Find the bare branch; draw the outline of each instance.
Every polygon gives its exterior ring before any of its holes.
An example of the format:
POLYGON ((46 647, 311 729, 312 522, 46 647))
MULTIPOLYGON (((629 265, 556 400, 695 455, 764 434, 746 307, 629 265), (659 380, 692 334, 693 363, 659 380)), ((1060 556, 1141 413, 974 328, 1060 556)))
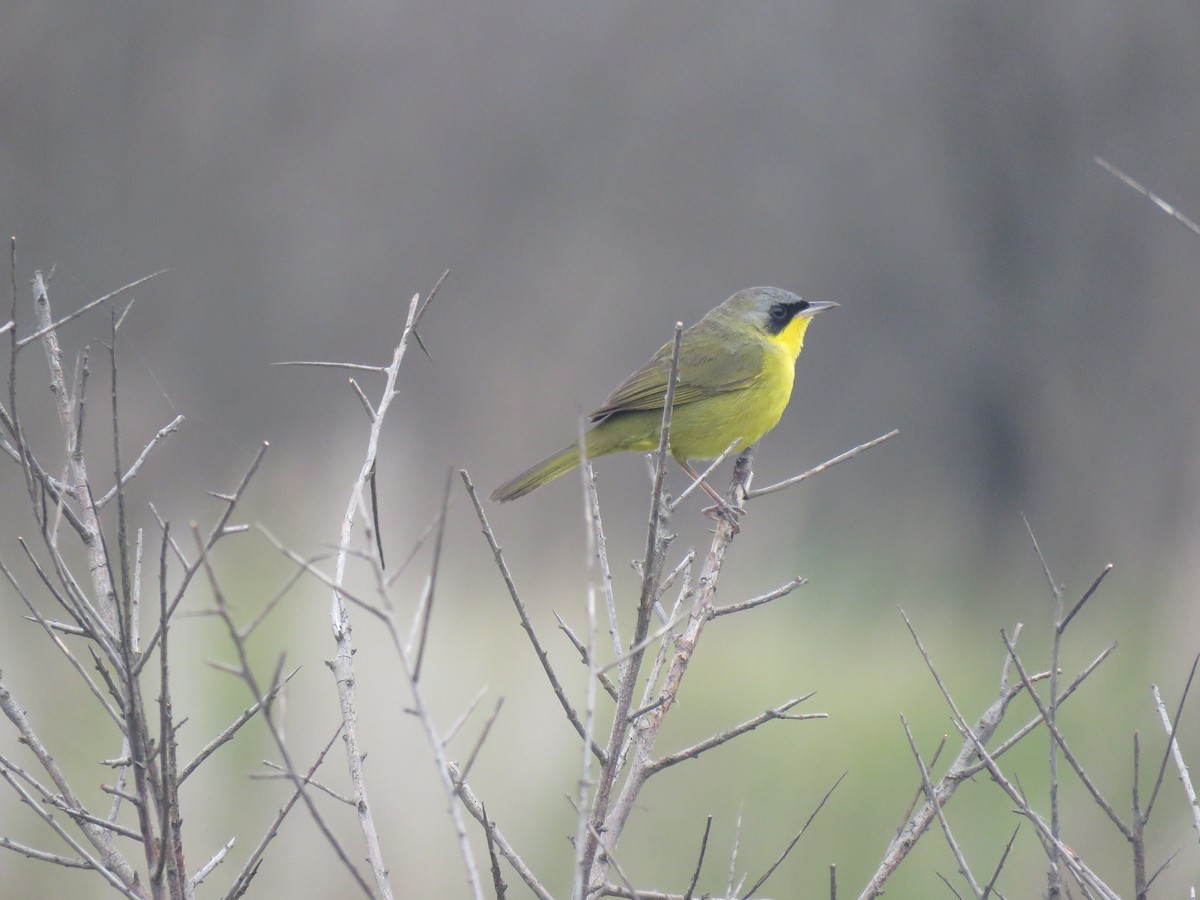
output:
POLYGON ((959 867, 959 871, 965 878, 977 898, 983 898, 986 894, 976 881, 964 856, 952 833, 942 807, 939 803, 927 768, 914 739, 905 717, 901 715, 900 719, 913 756, 917 763, 924 789, 929 802, 933 807, 945 837, 959 867))
MULTIPOLYGON (((660 694, 663 699, 638 718, 626 741, 610 743, 610 755, 624 743, 625 749, 616 759, 624 759, 635 744, 638 752, 629 754, 630 766, 619 794, 610 809, 608 799, 598 790, 593 810, 607 810, 601 831, 615 844, 650 773, 652 747, 677 694, 708 617, 724 560, 733 539, 739 529, 734 516, 717 519, 716 533, 697 582, 686 626, 674 641, 675 650, 664 678, 660 694)), ((634 647, 648 630, 649 616, 661 571, 662 554, 659 550, 654 557, 648 556, 643 568, 643 592, 639 607, 639 624, 634 636, 634 647)), ((752 448, 748 448, 737 460, 727 500, 731 508, 741 507, 752 472, 752 448)), ((621 696, 631 696, 641 657, 635 657, 621 686, 621 696)), ((603 885, 603 860, 597 860, 588 883, 593 886, 603 885)), ((615 714, 619 719, 628 715, 629 705, 618 704, 615 714)), ((603 777, 615 780, 618 767, 614 766, 603 777)), ((613 737, 620 735, 614 724, 613 737)))
POLYGON ((1133 829, 1121 820, 1119 816, 1088 775, 1071 749, 1050 715, 1050 711, 1038 695, 1017 654, 1007 635, 1002 628, 1001 635, 1021 678, 1023 686, 1030 696, 1052 735, 1052 741, 1060 747, 1063 754, 1093 798, 1127 840, 1133 840, 1133 829))
POLYGON ((1096 591, 1104 579, 1114 568, 1114 564, 1108 562, 1089 588, 1082 596, 1056 627, 1060 635, 1065 629, 1069 623, 1096 591))
MULTIPOLYGON (((136 878, 127 884, 117 875, 96 858, 42 807, 16 779, 13 775, 8 764, 0 762, 0 777, 8 783, 28 807, 34 811, 43 822, 63 840, 84 860, 88 867, 96 871, 117 890, 122 894, 135 900, 144 900, 145 895, 139 891, 136 878)), ((91 837, 91 833, 104 835, 104 840, 108 840, 108 832, 98 826, 83 824, 83 831, 91 837)), ((101 854, 110 861, 116 860, 119 864, 125 862, 114 849, 101 854)), ((0 695, 8 693, 5 689, 0 688, 0 695)))
MULTIPOLYGON (((216 496, 225 504, 225 508, 203 542, 203 553, 194 563, 188 564, 182 550, 172 539, 170 545, 185 568, 173 599, 167 609, 166 621, 172 617, 184 597, 192 579, 201 567, 205 554, 209 553, 221 538, 232 532, 228 524, 234 510, 244 494, 270 446, 268 442, 264 441, 232 494, 216 496)), ((138 674, 151 657, 161 634, 160 622, 146 644, 142 656, 134 668, 134 675, 138 674)), ((150 506, 162 528, 166 529, 166 523, 157 514, 157 510, 150 506)))
POLYGON ((361 387, 355 379, 351 377, 348 382, 367 414, 369 421, 373 424, 378 420, 378 414, 371 402, 361 387))
POLYGON ((840 454, 801 474, 769 486, 748 491, 745 499, 749 500, 791 487, 840 463, 853 458, 866 450, 878 445, 900 434, 897 428, 889 432, 840 454))
MULTIPOLYGON (((1060 707, 1116 648, 1118 643, 1113 642, 1080 672, 1059 698, 1060 707)), ((1040 714, 1028 722, 1010 737, 999 745, 992 756, 997 759, 1041 724, 1043 720, 1040 714)), ((1049 677, 1049 673, 1040 673, 1030 676, 1030 681, 1036 683, 1049 677)), ((1025 688, 1021 685, 1014 689, 1010 687, 1006 688, 1006 694, 1014 696, 1025 688)), ((980 761, 973 768, 969 774, 973 775, 987 767, 980 761)), ((1006 665, 1011 662, 1011 657, 1006 657, 1006 665)))
POLYGON ((1020 828, 1019 822, 1009 839, 988 883, 984 888, 984 897, 988 897, 995 893, 994 887, 1009 856, 1020 828))
MULTIPOLYGON (((694 547, 690 547, 685 555, 675 567, 662 578, 656 598, 656 602, 660 602, 665 592, 669 590, 681 573, 685 576, 685 581, 689 580, 689 574, 695 559, 696 552, 694 547)), ((681 594, 687 594, 686 590, 681 594)))
MULTIPOLYGON (((290 775, 284 767, 272 761, 264 759, 261 764, 275 771, 268 773, 252 773, 248 776, 250 780, 284 780, 291 781, 290 775)), ((354 803, 353 798, 342 794, 314 778, 308 780, 309 785, 340 803, 353 807, 354 803)))
POLYGON ((92 869, 93 867, 87 860, 80 858, 70 858, 29 847, 5 837, 0 837, 0 847, 14 851, 32 859, 68 868, 92 869))
POLYGON ((708 476, 712 474, 720 464, 724 462, 741 443, 741 439, 737 438, 732 441, 710 464, 697 478, 693 479, 686 489, 676 498, 671 503, 669 509, 673 512, 698 487, 706 483, 708 476))
POLYGON ((1125 184, 1153 202, 1157 206, 1193 233, 1200 236, 1200 226, 1147 188, 1101 157, 1093 157, 1096 163, 1125 184))
MULTIPOLYGON (((16 342, 17 349, 21 349, 39 338, 43 337, 95 307, 124 293, 168 271, 165 269, 154 272, 127 284, 107 294, 88 302, 73 312, 53 322, 39 322, 39 329, 16 342)), ((39 271, 35 276, 35 284, 41 281, 42 276, 39 271)), ((45 286, 43 282, 43 292, 45 286)))
POLYGON ((477 693, 457 719, 448 727, 445 733, 442 737, 442 743, 443 747, 448 747, 459 730, 465 723, 479 703, 489 690, 484 686, 477 693))
POLYGON ((453 782, 457 787, 456 792, 468 813, 491 833, 491 840, 500 854, 506 859, 529 889, 541 900, 553 900, 553 896, 540 882, 508 841, 495 823, 484 816, 482 804, 462 778, 459 769, 451 763, 449 767, 449 773, 453 782))
POLYGON ((358 364, 339 362, 307 361, 283 361, 270 364, 275 367, 297 366, 342 369, 375 373, 386 373, 388 367, 384 366, 358 364))
MULTIPOLYGON (((121 478, 119 487, 122 487, 130 482, 136 475, 155 447, 171 434, 178 430, 184 420, 184 415, 177 415, 172 421, 158 431, 152 439, 148 442, 132 465, 121 478)), ((117 493, 119 485, 115 485, 96 502, 97 508, 103 508, 117 493)))
MULTIPOLYGON (((980 758, 976 744, 989 741, 1002 721, 1007 707, 1024 689, 1023 685, 1003 686, 997 697, 983 713, 972 729, 962 723, 962 717, 941 676, 903 609, 900 613, 925 663, 952 712, 956 726, 964 735, 963 744, 946 772, 934 787, 934 802, 927 799, 909 818, 898 834, 891 841, 873 876, 859 896, 860 900, 869 900, 880 895, 887 880, 929 828, 937 814, 935 808, 944 806, 962 783, 986 766, 986 762, 976 765, 976 760, 980 758)), ((1016 744, 1014 738, 1004 749, 1016 744)))
POLYGON ((497 702, 493 712, 486 722, 478 739, 461 770, 461 778, 465 779, 469 775, 470 771, 500 712, 504 701, 502 697, 497 699, 497 702))
POLYGON ((757 890, 761 888, 787 857, 814 820, 833 793, 848 773, 844 772, 834 783, 821 799, 799 831, 780 855, 767 870, 742 897, 742 900, 748 900, 757 890))
POLYGON ((1005 777, 978 737, 959 717, 956 723, 984 761, 994 781, 1017 805, 1021 814, 1032 822, 1045 843, 1050 843, 1053 852, 1058 854, 1064 865, 1081 886, 1095 891, 1105 900, 1120 900, 1119 895, 1106 885, 1083 861, 1074 851, 1053 834, 1048 823, 1032 809, 1022 795, 1005 777))
POLYGON ((207 759, 219 748, 230 741, 246 723, 262 710, 264 704, 273 701, 280 691, 299 671, 301 667, 296 667, 273 686, 262 701, 256 701, 248 707, 228 726, 203 748, 196 755, 180 772, 178 780, 181 784, 207 759))
POLYGON ((205 879, 225 858, 236 842, 236 838, 230 838, 230 840, 218 850, 210 860, 198 869, 189 882, 189 888, 193 892, 198 885, 202 883, 205 879))
POLYGON ((827 713, 816 713, 800 715, 786 715, 787 711, 811 697, 811 693, 799 698, 794 698, 777 707, 768 709, 759 715, 730 729, 718 733, 683 750, 661 757, 648 765, 645 770, 647 778, 664 769, 684 761, 696 758, 708 750, 713 749, 743 734, 750 732, 766 722, 777 719, 794 721, 829 718, 827 713))
POLYGON ((230 889, 225 895, 224 900, 234 900, 243 896, 256 873, 267 848, 277 835, 282 822, 303 794, 305 786, 310 783, 330 750, 342 732, 344 725, 339 722, 338 727, 329 741, 320 752, 313 764, 302 779, 295 783, 293 792, 290 798, 278 811, 275 818, 258 844, 249 857, 230 889))
MULTIPOLYGON (((520 618, 521 624, 548 679, 552 689, 569 722, 579 735, 586 740, 584 726, 570 702, 535 631, 523 601, 518 592, 500 547, 490 525, 469 475, 464 468, 458 471, 473 505, 496 564, 520 618)), ((592 741, 592 750, 603 766, 606 757, 605 751, 592 741)))
POLYGON ((691 900, 694 891, 698 882, 704 859, 713 819, 712 815, 708 815, 706 819, 705 829, 703 834, 695 868, 687 889, 683 896, 683 900, 691 900))
POLYGON ((720 607, 714 607, 710 609, 709 614, 710 618, 714 618, 751 609, 784 597, 796 589, 808 583, 806 578, 798 576, 789 582, 766 594, 741 602, 720 607))
MULTIPOLYGON (((591 544, 594 551, 592 556, 599 568, 601 590, 604 596, 610 636, 615 654, 619 656, 623 651, 613 587, 612 573, 607 552, 607 542, 603 526, 594 470, 588 462, 583 468, 587 486, 585 502, 589 515, 587 521, 591 544)), ((581 448, 586 447, 586 442, 581 436, 580 443, 581 448)), ((609 692, 616 701, 615 689, 609 692)), ((590 656, 585 653, 585 662, 589 662, 590 656)), ((560 619, 560 627, 565 627, 560 619)))
MULTIPOLYGON (((591 667, 593 663, 584 644, 579 639, 558 613, 553 612, 560 628, 578 652, 584 665, 591 667)), ((604 689, 615 702, 617 698, 617 689, 609 676, 602 669, 596 669, 596 675, 604 689)))
POLYGON ((350 626, 347 609, 342 601, 340 587, 343 583, 353 528, 364 486, 375 467, 383 421, 392 401, 398 392, 396 386, 400 366, 415 324, 420 295, 416 294, 410 302, 405 326, 386 373, 386 379, 379 404, 375 409, 362 466, 350 492, 350 499, 342 519, 336 564, 331 613, 333 633, 338 646, 334 661, 335 673, 344 720, 347 726, 347 750, 352 779, 361 808, 360 823, 368 844, 368 852, 379 888, 387 896, 391 896, 387 881, 387 872, 382 860, 378 837, 366 799, 356 720, 352 651, 349 634, 350 626))
MULTIPOLYGON (((122 837, 139 842, 143 841, 143 835, 139 832, 90 813, 85 810, 71 807, 59 797, 54 795, 45 795, 43 800, 46 804, 62 811, 78 822, 86 822, 97 825, 122 837)), ((14 768, 9 764, 10 769, 14 768)))
POLYGON ((504 881, 499 864, 499 857, 496 850, 493 825, 488 819, 485 806, 483 812, 483 823, 488 850, 493 887, 496 894, 496 900, 505 900, 507 893, 507 885, 504 881))
MULTIPOLYGON (((25 791, 8 773, 7 767, 0 767, 0 773, 47 824, 67 842, 77 854, 86 860, 115 887, 128 896, 138 897, 138 874, 113 844, 112 835, 107 827, 87 822, 80 822, 80 829, 100 855, 103 862, 96 859, 76 841, 37 803, 32 800, 25 791)), ((34 732, 24 712, 18 705, 8 689, 0 682, 0 708, 21 734, 22 740, 34 754, 42 768, 54 782, 63 800, 73 808, 81 810, 85 808, 75 795, 59 766, 34 732)))
POLYGON ((1200 654, 1194 660, 1183 690, 1180 699, 1171 727, 1168 731, 1168 747, 1164 751, 1150 799, 1147 804, 1143 816, 1143 821, 1148 821, 1161 786, 1168 761, 1176 748, 1175 737, 1186 701, 1200 664, 1200 654))
MULTIPOLYGON (((290 780, 297 790, 315 824, 340 861, 349 872, 357 885, 368 897, 373 896, 369 886, 350 859, 306 790, 307 779, 298 773, 293 763, 285 740, 275 721, 265 693, 260 688, 250 663, 245 642, 231 616, 225 598, 197 528, 193 526, 194 538, 199 550, 199 561, 204 570, 220 616, 238 656, 238 668, 230 668, 245 683, 261 710, 263 720, 286 768, 290 780)), ((277 671, 271 684, 278 684, 281 675, 277 671)), ((282 667, 282 657, 277 668, 282 667)))
MULTIPOLYGON (((418 617, 420 628, 420 638, 416 648, 415 660, 413 664, 412 679, 415 682, 419 680, 428 634, 442 554, 445 525, 448 515, 451 485, 451 472, 448 471, 446 476, 437 531, 435 538, 432 561, 426 594, 427 601, 418 617)), ((414 622, 414 630, 418 623, 414 622)))
POLYGON ((1193 828, 1200 835, 1200 802, 1193 784, 1188 767, 1183 758, 1182 751, 1174 735, 1175 727, 1162 699, 1157 685, 1152 685, 1152 690, 1155 702, 1155 707, 1166 731, 1169 736, 1169 750, 1176 765, 1192 817, 1193 828))
MULTIPOLYGON (((108 697, 99 687, 87 672, 77 658, 56 633, 53 624, 47 621, 21 588, 14 576, 4 564, 0 561, 0 571, 5 577, 29 610, 31 617, 40 624, 55 647, 64 655, 99 703, 118 727, 123 726, 123 718, 110 702, 108 697)), ((79 633, 91 637, 92 631, 80 628, 79 633)))

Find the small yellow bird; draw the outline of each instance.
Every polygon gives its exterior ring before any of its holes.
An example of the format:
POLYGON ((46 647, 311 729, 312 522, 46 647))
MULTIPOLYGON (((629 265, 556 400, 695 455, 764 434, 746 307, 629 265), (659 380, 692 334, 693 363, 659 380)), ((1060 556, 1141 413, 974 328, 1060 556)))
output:
MULTIPOLYGON (((810 301, 775 287, 754 287, 737 292, 682 333, 669 442, 670 454, 695 481, 700 478, 687 460, 716 458, 736 439, 738 452, 754 443, 777 424, 793 390, 795 365, 811 317, 838 304, 826 301, 810 301)), ((622 383, 589 418, 592 425, 584 436, 588 459, 623 450, 651 451, 657 448, 674 342, 662 346, 652 358, 622 383)), ((514 500, 576 468, 581 460, 577 441, 498 487, 490 496, 495 501, 514 500)), ((723 500, 705 483, 700 483, 724 510, 723 500)))

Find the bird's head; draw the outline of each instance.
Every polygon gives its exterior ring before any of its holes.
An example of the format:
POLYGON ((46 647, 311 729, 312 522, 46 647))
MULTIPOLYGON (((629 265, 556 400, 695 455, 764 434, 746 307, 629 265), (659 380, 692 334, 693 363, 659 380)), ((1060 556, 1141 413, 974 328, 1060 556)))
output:
POLYGON ((800 351, 809 320, 819 312, 839 306, 836 302, 806 300, 788 291, 773 287, 753 287, 735 293, 709 314, 723 326, 738 334, 754 334, 786 348, 794 358, 800 351))

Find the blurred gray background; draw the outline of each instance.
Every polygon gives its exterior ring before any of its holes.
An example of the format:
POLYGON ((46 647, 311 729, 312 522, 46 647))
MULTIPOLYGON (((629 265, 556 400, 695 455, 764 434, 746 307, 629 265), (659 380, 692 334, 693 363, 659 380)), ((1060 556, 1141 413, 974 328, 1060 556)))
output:
MULTIPOLYGON (((273 447, 245 513, 307 553, 332 540, 364 445, 365 419, 341 372, 270 367, 289 358, 386 363, 411 296, 451 271, 421 330, 430 357, 410 351, 379 466, 384 528, 398 559, 435 513, 449 466, 468 468, 482 492, 574 437, 577 418, 663 342, 740 287, 768 283, 843 305, 811 328, 791 407, 757 455, 758 484, 794 473, 896 426, 900 437, 794 491, 756 501, 727 573, 729 599, 763 592, 799 573, 813 579, 798 601, 728 628, 690 707, 692 739, 808 689, 832 721, 783 727, 680 774, 641 826, 647 856, 632 866, 648 885, 683 886, 707 811, 717 815, 724 848, 743 809, 747 868, 769 863, 836 775, 850 767, 823 834, 775 877, 778 897, 820 890, 836 861, 847 893, 864 883, 916 783, 896 713, 924 720, 925 750, 950 726, 894 608, 902 604, 981 709, 1000 669, 998 628, 1026 622, 1030 653, 1045 650, 1050 594, 1021 517, 1027 515, 1055 576, 1075 599, 1109 560, 1117 568, 1081 621, 1076 666, 1120 637, 1119 669, 1078 708, 1079 723, 1113 759, 1112 792, 1126 797, 1130 731, 1157 729, 1147 704, 1151 680, 1176 697, 1198 641, 1200 378, 1200 240, 1093 162, 1102 156, 1198 217, 1200 11, 1191 0, 978 3, 959 0, 716 3, 78 4, 52 0, 9 7, 0 36, 0 220, 16 239, 21 298, 34 268, 58 263, 51 294, 60 313, 158 268, 170 270, 138 290, 120 342, 127 445, 135 446, 179 411, 188 423, 136 482, 138 510, 151 498, 181 522, 213 515, 202 490, 229 488, 263 439, 273 447)), ((440 648, 445 722, 482 683, 511 699, 478 779, 515 795, 491 809, 562 889, 576 754, 532 663, 464 497, 454 486, 440 648), (562 777, 552 786, 504 767, 515 755, 562 777)), ((379 723, 380 759, 400 740, 407 787, 383 824, 399 883, 454 895, 462 883, 453 859, 431 867, 429 855, 454 849, 437 800, 417 801, 433 772, 403 705, 387 645, 363 625, 363 642, 377 642, 377 682, 364 675, 364 702, 379 723)), ((567 479, 514 505, 488 510, 542 628, 554 632, 550 608, 578 616, 588 569, 577 480, 567 479)), ((323 591, 312 585, 261 649, 268 671, 281 644, 306 668, 298 684, 323 736, 336 722, 323 591)), ((633 455, 598 466, 621 588, 630 600, 645 508, 644 466, 633 455)), ((259 890, 346 884, 318 850, 272 861, 259 890)), ((259 538, 246 537, 251 579, 231 560, 228 575, 253 610, 287 573, 259 538)), ((954 863, 934 836, 896 896, 923 896, 954 863)), ((35 892, 59 879, 81 892, 89 882, 7 854, 0 872, 35 892)), ((229 679, 201 668, 195 700, 230 692, 194 743, 247 701, 229 679)), ((36 695, 47 683, 19 670, 39 658, 6 623, 4 672, 36 695)), ((247 850, 283 795, 255 782, 242 830, 247 850)), ((1097 851, 1111 836, 1082 800, 1072 845, 1097 851)), ((1039 889, 1040 851, 1028 836, 1024 869, 1013 870, 1009 897, 1039 889)), ((1179 806, 1164 810, 1159 860, 1189 839, 1179 806)), ((35 843, 40 834, 10 796, 0 802, 0 826, 35 843)), ((104 336, 108 314, 96 311, 63 336, 71 350, 104 336)), ((707 540, 697 501, 681 512, 679 548, 707 540)), ((35 415, 40 360, 25 360, 26 417, 35 415)), ((300 812, 284 837, 300 848, 320 840, 300 812)), ((16 467, 0 468, 6 508, 23 496, 16 467)), ((226 651, 214 626, 196 663, 226 651)), ((237 779, 268 750, 224 763, 237 779)), ((1000 802, 993 853, 1014 823, 1000 802)), ((1125 857, 1114 854, 1108 875, 1127 890, 1125 857)), ((1189 862, 1162 876, 1182 892, 1189 862)), ((1036 785, 1043 744, 1022 777, 1036 785)), ((5 535, 28 526, 6 512, 5 535)))

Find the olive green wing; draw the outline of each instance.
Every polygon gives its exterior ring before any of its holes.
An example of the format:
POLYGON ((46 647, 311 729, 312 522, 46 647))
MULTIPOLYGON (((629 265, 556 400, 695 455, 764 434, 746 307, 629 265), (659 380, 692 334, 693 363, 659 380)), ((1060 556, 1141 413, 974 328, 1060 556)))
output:
MULTIPOLYGON (((675 406, 697 401, 717 394, 741 389, 757 381, 762 375, 761 348, 742 346, 736 349, 724 341, 704 339, 702 335, 690 335, 685 331, 678 365, 679 379, 675 393, 675 406)), ((670 370, 672 344, 666 344, 643 366, 631 375, 609 395, 602 405, 591 414, 590 419, 595 422, 620 412, 641 411, 661 411, 664 405, 667 381, 670 370)))

